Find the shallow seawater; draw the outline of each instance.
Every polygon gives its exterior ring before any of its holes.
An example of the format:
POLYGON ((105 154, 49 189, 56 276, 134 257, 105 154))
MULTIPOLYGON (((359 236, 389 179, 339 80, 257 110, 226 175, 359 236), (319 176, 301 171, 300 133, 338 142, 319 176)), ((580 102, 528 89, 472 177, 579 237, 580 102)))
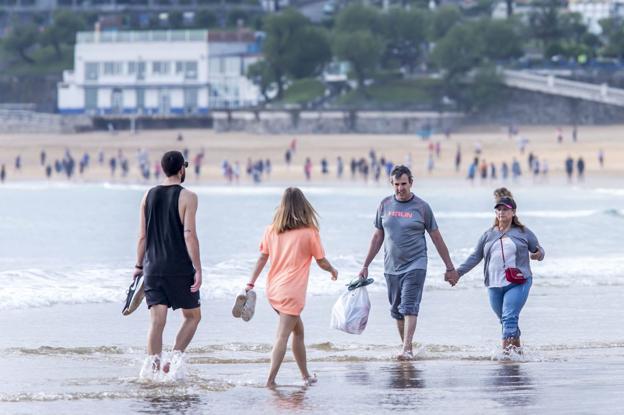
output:
MULTIPOLYGON (((140 200, 144 186, 17 184, 0 188, 0 363, 5 377, 0 384, 0 414, 60 413, 81 414, 86 412, 184 414, 257 411, 322 413, 419 412, 426 413, 610 413, 623 406, 624 368, 624 258, 620 240, 624 230, 624 189, 553 186, 511 188, 520 204, 519 216, 537 235, 548 254, 544 262, 532 264, 535 279, 521 321, 525 354, 508 359, 500 353, 500 328, 488 304, 479 266, 452 289, 442 280, 443 265, 430 245, 429 269, 416 335, 416 361, 405 364, 394 360, 400 340, 388 312, 380 253, 370 270, 376 281, 369 289, 372 305, 368 327, 360 337, 328 329, 331 306, 346 284, 358 271, 368 246, 375 210, 389 188, 310 187, 304 189, 321 216, 321 234, 328 257, 340 271, 340 282, 332 283, 327 275, 313 265, 304 319, 310 369, 320 377, 318 385, 303 387, 290 351, 278 378, 280 385, 274 392, 263 388, 277 319, 264 298, 262 278, 259 283, 256 316, 248 324, 230 317, 231 301, 249 275, 257 255, 259 237, 272 216, 282 190, 278 187, 196 187, 199 197, 198 227, 204 268, 201 326, 186 356, 184 379, 140 380, 148 318, 144 307, 128 317, 121 316, 121 304, 133 264, 140 200)), ((413 189, 431 205, 456 265, 465 258, 493 218, 491 189, 435 183, 413 189)), ((170 346, 180 322, 179 313, 170 315, 165 341, 170 346)))

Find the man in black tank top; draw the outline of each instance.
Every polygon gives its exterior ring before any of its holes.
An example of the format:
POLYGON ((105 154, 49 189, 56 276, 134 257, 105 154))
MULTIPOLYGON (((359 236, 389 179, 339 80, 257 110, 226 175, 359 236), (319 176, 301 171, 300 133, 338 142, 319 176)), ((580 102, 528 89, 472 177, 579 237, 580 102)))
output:
POLYGON ((143 272, 145 297, 150 313, 151 323, 149 331, 147 350, 151 364, 144 366, 144 370, 170 372, 170 361, 161 366, 162 336, 169 306, 174 309, 182 308, 184 321, 176 337, 171 360, 179 359, 192 339, 201 317, 199 291, 202 281, 202 271, 196 227, 197 195, 181 186, 188 165, 181 152, 171 151, 164 154, 161 164, 166 177, 162 185, 154 187, 147 191, 142 200, 140 212, 140 227, 137 251, 137 260, 134 272, 134 278, 143 272))

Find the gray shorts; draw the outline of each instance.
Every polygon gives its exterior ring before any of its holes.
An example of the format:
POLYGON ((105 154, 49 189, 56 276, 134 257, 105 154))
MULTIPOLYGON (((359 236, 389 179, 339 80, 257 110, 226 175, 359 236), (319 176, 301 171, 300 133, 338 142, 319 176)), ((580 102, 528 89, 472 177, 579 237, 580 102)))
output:
POLYGON ((388 292, 388 298, 391 306, 390 311, 393 318, 399 320, 403 320, 405 315, 418 315, 426 274, 426 270, 417 269, 401 274, 396 275, 388 274, 384 274, 386 280, 388 292))

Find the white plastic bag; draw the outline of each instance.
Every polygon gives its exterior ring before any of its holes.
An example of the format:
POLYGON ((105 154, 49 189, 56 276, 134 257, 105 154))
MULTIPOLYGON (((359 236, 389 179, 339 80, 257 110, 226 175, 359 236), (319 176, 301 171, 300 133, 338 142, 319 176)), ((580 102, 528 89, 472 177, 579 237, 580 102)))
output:
POLYGON ((352 334, 361 334, 366 327, 368 321, 368 317, 371 305, 366 287, 360 287, 351 291, 347 291, 340 296, 333 307, 330 324, 330 328, 340 330, 352 334))

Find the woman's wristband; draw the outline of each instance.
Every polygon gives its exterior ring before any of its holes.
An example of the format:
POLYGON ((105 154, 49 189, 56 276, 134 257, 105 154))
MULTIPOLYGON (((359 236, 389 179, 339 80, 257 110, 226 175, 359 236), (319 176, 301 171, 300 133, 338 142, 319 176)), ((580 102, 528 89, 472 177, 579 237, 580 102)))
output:
POLYGON ((143 269, 143 266, 139 265, 135 265, 135 268, 141 270, 143 269))
POLYGON ((452 268, 448 269, 447 267, 446 272, 450 272, 455 271, 455 268, 452 268))
POLYGON ((245 285, 250 287, 252 288, 256 287, 255 286, 253 283, 249 282, 245 285))

